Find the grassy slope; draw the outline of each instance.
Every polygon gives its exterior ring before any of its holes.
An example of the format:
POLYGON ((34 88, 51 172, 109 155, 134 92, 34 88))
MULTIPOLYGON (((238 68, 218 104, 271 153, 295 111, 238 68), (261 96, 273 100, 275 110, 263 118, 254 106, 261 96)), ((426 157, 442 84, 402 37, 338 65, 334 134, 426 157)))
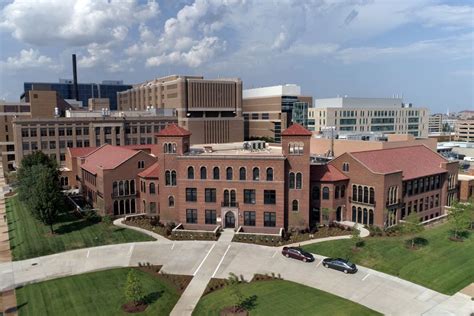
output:
MULTIPOLYGON (((130 315, 121 311, 121 306, 124 302, 124 286, 129 268, 102 271, 74 276, 28 285, 17 290, 17 301, 20 315, 72 315, 130 315)), ((132 315, 168 315, 179 298, 179 294, 169 285, 143 272, 137 271, 137 275, 141 281, 145 293, 153 301, 143 313, 132 315)))
POLYGON ((60 223, 53 225, 56 233, 53 237, 49 233, 49 228, 37 220, 33 218, 29 211, 19 202, 18 197, 8 198, 6 202, 9 227, 10 244, 12 251, 14 260, 19 260, 56 253, 68 250, 110 244, 122 243, 138 241, 148 241, 154 239, 146 235, 130 230, 116 227, 111 224, 100 223, 96 224, 92 224, 83 219, 78 219, 70 215, 65 214, 59 219, 60 223))
MULTIPOLYGON (((251 315, 267 315, 271 316, 276 315, 378 315, 378 313, 363 306, 325 292, 309 287, 288 281, 278 280, 261 281, 240 285, 241 290, 246 298, 256 294, 255 307, 249 311, 251 315)), ((194 311, 193 315, 197 316, 204 315, 218 315, 220 310, 225 307, 233 304, 233 297, 228 289, 224 289, 213 292, 203 297, 199 302, 194 311)))
POLYGON ((445 224, 427 230, 417 235, 428 240, 428 245, 418 250, 411 250, 405 247, 405 241, 410 237, 378 237, 365 239, 365 245, 359 253, 353 253, 349 250, 354 243, 350 240, 344 240, 325 242, 317 244, 308 245, 304 247, 307 251, 330 257, 348 257, 355 263, 399 277, 446 294, 453 294, 474 281, 474 233, 465 242, 454 242, 449 240, 449 226, 445 224))

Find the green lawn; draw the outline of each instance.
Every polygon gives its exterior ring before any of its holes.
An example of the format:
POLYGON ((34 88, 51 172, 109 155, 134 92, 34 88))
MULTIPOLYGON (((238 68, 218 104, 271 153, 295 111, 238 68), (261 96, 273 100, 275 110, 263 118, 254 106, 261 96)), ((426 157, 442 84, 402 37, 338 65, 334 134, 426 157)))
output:
POLYGON ((353 253, 350 249, 354 243, 350 240, 342 240, 326 242, 304 246, 307 251, 318 254, 331 257, 347 257, 355 263, 411 281, 445 294, 454 294, 474 281, 474 233, 470 234, 469 238, 463 242, 455 242, 448 240, 450 227, 446 224, 428 229, 417 235, 426 239, 429 244, 418 250, 411 250, 405 247, 405 242, 410 237, 370 237, 365 239, 365 245, 360 252, 353 253))
MULTIPOLYGON (((125 302, 123 290, 129 268, 123 268, 90 273, 47 281, 19 288, 16 292, 20 315, 56 315, 60 316, 67 315, 132 315, 123 312, 120 306, 125 302)), ((180 297, 177 291, 170 285, 144 272, 137 271, 137 275, 141 281, 145 294, 150 302, 145 312, 133 315, 168 315, 180 297)))
POLYGON ((9 229, 10 244, 14 260, 19 260, 51 254, 74 249, 104 245, 140 241, 148 241, 155 240, 147 235, 135 231, 117 227, 111 224, 99 223, 91 223, 83 219, 79 219, 69 214, 60 215, 59 223, 54 225, 55 235, 49 234, 49 227, 32 217, 30 213, 19 200, 17 196, 6 199, 6 204, 9 229))
MULTIPOLYGON (((380 314, 368 308, 339 297, 310 287, 287 281, 281 280, 274 280, 270 281, 260 281, 239 285, 244 296, 248 298, 255 295, 253 302, 253 306, 250 310, 250 315, 270 315, 268 316, 280 315, 381 315, 380 314)), ((230 291, 226 288, 216 291, 202 297, 192 314, 196 316, 205 315, 219 315, 219 312, 222 308, 233 305, 233 297, 230 291)))

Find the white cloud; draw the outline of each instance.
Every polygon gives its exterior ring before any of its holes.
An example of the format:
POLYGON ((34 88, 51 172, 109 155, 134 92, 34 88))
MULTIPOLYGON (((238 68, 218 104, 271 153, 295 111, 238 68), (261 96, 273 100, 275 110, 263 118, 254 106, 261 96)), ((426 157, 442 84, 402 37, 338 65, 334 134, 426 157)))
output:
POLYGON ((440 26, 453 29, 464 28, 474 28, 474 7, 470 6, 460 6, 442 4, 444 5, 436 5, 428 6, 414 12, 414 14, 425 26, 432 27, 440 26))
POLYGON ((136 1, 130 1, 68 0, 50 0, 26 1, 16 0, 3 8, 0 15, 1 19, 0 28, 11 32, 13 37, 25 43, 41 46, 62 43, 68 45, 77 46, 123 40, 127 35, 129 27, 136 23, 142 22, 156 16, 160 10, 157 3, 153 1, 141 5, 136 1))
POLYGON ((35 68, 42 68, 49 69, 53 70, 58 69, 58 65, 55 64, 51 58, 40 54, 38 50, 29 48, 31 49, 26 50, 26 49, 21 50, 18 56, 9 57, 4 61, 0 61, 0 68, 8 70, 21 70, 35 68))

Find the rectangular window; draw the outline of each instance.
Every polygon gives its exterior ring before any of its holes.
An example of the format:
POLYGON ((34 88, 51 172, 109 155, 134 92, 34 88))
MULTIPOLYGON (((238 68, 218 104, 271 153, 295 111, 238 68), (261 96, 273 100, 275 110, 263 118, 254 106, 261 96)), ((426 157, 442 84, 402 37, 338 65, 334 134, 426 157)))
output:
POLYGON ((264 120, 268 120, 269 118, 269 113, 262 113, 262 119, 264 120))
POLYGON ((206 188, 205 191, 205 202, 210 203, 215 203, 216 201, 216 189, 212 188, 206 188))
POLYGON ((196 224, 197 222, 197 209, 187 209, 186 212, 186 223, 196 224))
POLYGON ((60 136, 64 136, 65 135, 64 128, 59 128, 58 131, 58 135, 60 136))
POLYGON ((244 203, 247 204, 255 204, 256 202, 256 191, 252 189, 244 189, 244 203))
POLYGON ((40 135, 45 137, 46 135, 47 137, 47 129, 45 128, 41 128, 40 131, 40 135))
POLYGON ((30 137, 36 137, 37 135, 37 130, 35 129, 30 129, 30 137))
POLYGON ((274 190, 264 190, 264 204, 276 204, 276 191, 274 190))
POLYGON ((259 118, 259 114, 257 113, 252 113, 251 118, 252 116, 252 120, 258 120, 259 118))
POLYGON ((196 202, 197 200, 197 189, 195 188, 186 188, 186 201, 189 202, 196 202))
POLYGON ((275 227, 276 225, 276 213, 274 212, 264 212, 264 226, 267 227, 275 227))
POLYGON ((29 137, 29 130, 25 128, 23 128, 22 131, 22 137, 29 137))
POLYGON ((55 129, 53 128, 49 128, 49 136, 55 136, 55 129))
POLYGON ((73 135, 73 131, 72 128, 67 128, 66 131, 66 135, 68 136, 72 136, 73 135))
POLYGON ((255 226, 256 224, 256 212, 254 211, 244 211, 244 226, 255 226))
POLYGON ((216 224, 216 210, 205 210, 205 224, 216 224))
POLYGON ((82 135, 82 129, 80 128, 76 128, 76 135, 79 135, 77 136, 82 135))
POLYGON ((56 147, 56 142, 54 141, 50 141, 50 149, 55 149, 56 147))

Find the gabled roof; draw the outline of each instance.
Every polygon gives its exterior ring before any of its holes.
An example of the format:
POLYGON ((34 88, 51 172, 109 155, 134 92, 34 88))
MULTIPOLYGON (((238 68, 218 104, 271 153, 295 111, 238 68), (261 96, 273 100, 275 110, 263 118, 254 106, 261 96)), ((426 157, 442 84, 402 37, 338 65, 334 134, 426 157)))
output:
POLYGON ((311 165, 310 169, 311 177, 311 181, 322 182, 332 182, 348 180, 350 179, 335 167, 331 165, 311 165))
POLYGON ((71 157, 75 158, 78 157, 84 157, 88 155, 97 149, 97 147, 76 147, 74 148, 68 147, 71 157))
POLYGON ((192 133, 174 123, 168 125, 158 133, 157 132, 156 136, 188 136, 192 133))
POLYGON ((283 136, 312 136, 312 133, 308 130, 299 124, 297 123, 293 123, 291 126, 284 130, 281 134, 283 136))
POLYGON ((448 161, 438 154, 425 146, 421 145, 417 146, 404 147, 396 148, 356 152, 348 153, 353 157, 364 165, 373 172, 384 174, 392 173, 402 171, 403 175, 403 180, 412 179, 429 175, 444 173, 447 171, 441 167, 441 164, 448 161))
POLYGON ((138 175, 139 177, 146 178, 159 178, 159 168, 158 163, 155 163, 151 165, 151 166, 140 173, 138 175))
POLYGON ((118 146, 114 146, 106 144, 94 151, 87 156, 85 162, 81 167, 91 173, 96 174, 99 169, 114 169, 126 161, 134 156, 140 152, 138 151, 118 146))

